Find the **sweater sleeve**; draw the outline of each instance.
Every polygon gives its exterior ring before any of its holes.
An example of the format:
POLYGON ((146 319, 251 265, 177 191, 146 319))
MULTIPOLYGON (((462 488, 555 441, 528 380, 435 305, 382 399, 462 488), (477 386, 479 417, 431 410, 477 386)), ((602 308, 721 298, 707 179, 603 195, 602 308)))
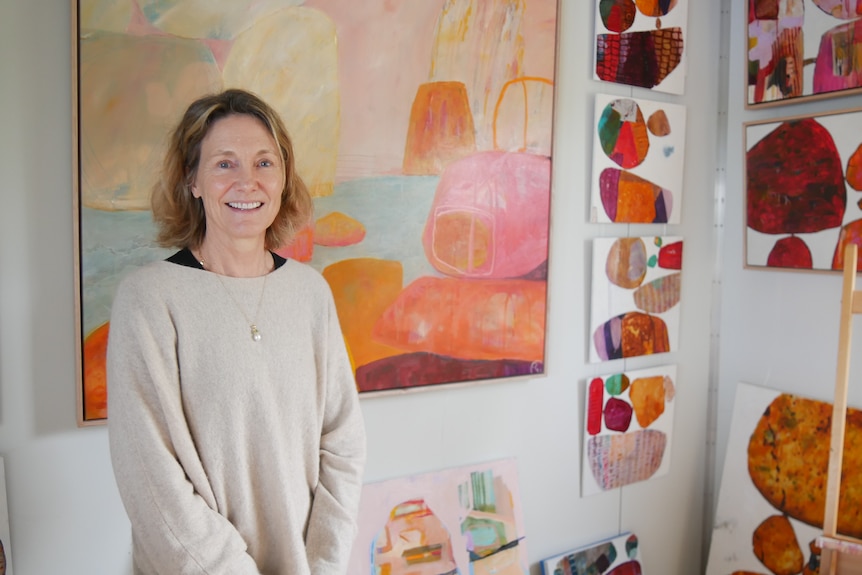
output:
POLYGON ((320 460, 319 481, 316 487, 306 535, 306 549, 312 575, 342 575, 347 572, 347 566, 356 532, 356 516, 358 511, 366 453, 366 441, 365 430, 352 368, 347 353, 333 302, 330 295, 329 299, 325 371, 325 405, 320 446, 320 460))
POLYGON ((246 551, 247 545, 231 523, 218 512, 184 416, 179 380, 176 335, 166 304, 155 294, 157 290, 145 282, 127 280, 121 283, 113 303, 109 337, 107 367, 110 453, 118 488, 132 525, 136 562, 156 574, 258 574, 257 565, 246 551))

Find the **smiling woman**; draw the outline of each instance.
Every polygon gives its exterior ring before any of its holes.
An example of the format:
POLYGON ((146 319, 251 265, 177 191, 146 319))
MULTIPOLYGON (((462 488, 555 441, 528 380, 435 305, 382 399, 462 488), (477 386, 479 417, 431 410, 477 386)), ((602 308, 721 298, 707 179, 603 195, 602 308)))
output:
POLYGON ((153 192, 153 212, 162 246, 180 248, 171 258, 142 267, 123 279, 113 303, 107 363, 109 430, 112 462, 119 490, 132 524, 135 573, 344 573, 353 538, 365 453, 365 434, 352 371, 329 287, 318 271, 272 252, 309 221, 311 196, 296 172, 291 141, 280 119, 266 103, 246 91, 231 90, 193 102, 172 134, 161 180, 153 192))

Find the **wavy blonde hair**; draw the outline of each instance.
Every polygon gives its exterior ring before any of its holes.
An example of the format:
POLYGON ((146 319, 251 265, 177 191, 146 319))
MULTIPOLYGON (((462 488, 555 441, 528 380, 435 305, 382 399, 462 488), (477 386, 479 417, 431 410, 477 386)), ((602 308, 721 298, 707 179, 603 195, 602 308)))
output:
POLYGON ((296 171, 292 142, 277 112, 256 95, 242 89, 231 89, 202 97, 190 104, 179 123, 171 133, 163 163, 161 176, 152 191, 151 204, 153 218, 158 228, 157 241, 163 247, 187 248, 194 249, 200 247, 206 233, 206 219, 202 201, 192 195, 191 188, 198 170, 202 143, 212 126, 219 120, 231 115, 247 115, 258 119, 271 133, 280 150, 284 168, 284 181, 279 212, 266 232, 265 247, 271 250, 284 246, 292 240, 297 231, 309 223, 313 210, 312 199, 306 186, 296 171))

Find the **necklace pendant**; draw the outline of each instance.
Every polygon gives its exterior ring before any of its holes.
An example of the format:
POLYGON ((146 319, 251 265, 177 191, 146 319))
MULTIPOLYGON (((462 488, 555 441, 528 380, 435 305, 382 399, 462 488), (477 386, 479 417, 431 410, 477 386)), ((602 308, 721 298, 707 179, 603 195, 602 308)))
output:
POLYGON ((257 342, 261 341, 262 337, 262 336, 256 325, 253 324, 250 326, 251 330, 251 336, 253 341, 257 342))

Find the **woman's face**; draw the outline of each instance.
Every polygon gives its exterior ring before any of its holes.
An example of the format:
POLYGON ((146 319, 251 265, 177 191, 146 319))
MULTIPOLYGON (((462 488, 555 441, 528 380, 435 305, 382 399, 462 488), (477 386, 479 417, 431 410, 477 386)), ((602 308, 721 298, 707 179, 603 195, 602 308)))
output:
POLYGON ((275 140, 262 122, 253 116, 237 114, 224 117, 213 124, 202 141, 199 166, 192 188, 193 196, 203 199, 206 221, 206 241, 221 244, 250 239, 264 240, 266 231, 279 211, 284 180, 284 166, 275 140))

